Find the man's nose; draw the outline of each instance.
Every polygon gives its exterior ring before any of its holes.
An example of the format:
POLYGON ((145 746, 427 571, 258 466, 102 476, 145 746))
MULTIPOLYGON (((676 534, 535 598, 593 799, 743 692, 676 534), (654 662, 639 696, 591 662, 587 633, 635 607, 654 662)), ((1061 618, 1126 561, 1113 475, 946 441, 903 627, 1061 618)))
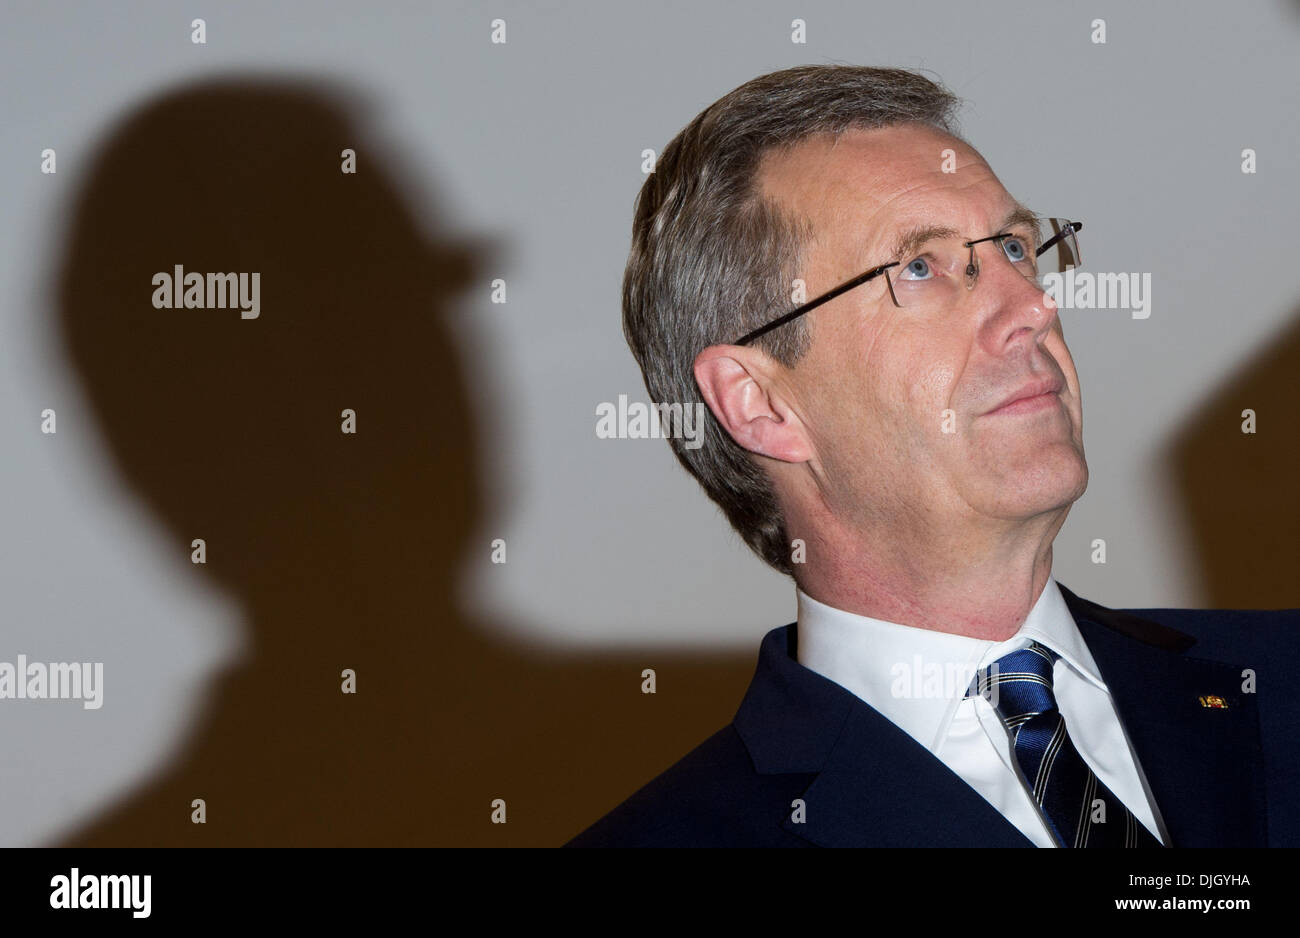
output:
POLYGON ((988 306, 987 327, 996 352, 1023 335, 1028 335, 1036 341, 1052 327, 1057 315, 1057 304, 1036 279, 1029 278, 1004 255, 1000 246, 994 242, 972 246, 973 259, 967 266, 967 285, 970 290, 980 289, 988 306), (977 258, 976 250, 987 246, 997 253, 998 257, 977 258))

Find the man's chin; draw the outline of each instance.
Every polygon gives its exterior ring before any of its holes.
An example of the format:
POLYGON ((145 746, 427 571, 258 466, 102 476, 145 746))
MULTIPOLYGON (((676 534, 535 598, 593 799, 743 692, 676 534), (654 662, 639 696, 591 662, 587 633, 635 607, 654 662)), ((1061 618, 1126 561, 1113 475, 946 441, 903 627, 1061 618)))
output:
POLYGON ((1016 517, 1025 518, 1056 510, 1067 509, 1085 493, 1089 480, 1089 474, 1085 458, 1073 447, 1053 448, 1054 452, 1038 452, 1034 458, 1010 462, 994 468, 994 473, 999 480, 992 488, 990 499, 994 507, 992 513, 997 516, 1011 518, 1016 517))

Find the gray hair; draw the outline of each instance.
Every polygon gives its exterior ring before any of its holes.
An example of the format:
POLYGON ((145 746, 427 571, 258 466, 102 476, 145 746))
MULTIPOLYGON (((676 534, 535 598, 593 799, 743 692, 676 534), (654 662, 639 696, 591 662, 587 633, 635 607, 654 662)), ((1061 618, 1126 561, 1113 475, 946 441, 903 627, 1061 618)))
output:
MULTIPOLYGON (((758 191, 757 170, 768 152, 791 148, 808 137, 911 123, 928 125, 953 135, 958 99, 940 85, 910 70, 853 66, 802 66, 760 76, 736 88, 699 114, 664 149, 636 201, 631 249, 623 280, 623 330, 653 401, 692 404, 704 401, 693 376, 693 360, 707 346, 731 342, 785 310, 804 247, 812 235, 808 222, 779 209, 758 191)), ((702 446, 687 448, 682 438, 670 438, 676 456, 722 510, 740 536, 764 561, 784 573, 792 574, 791 547, 775 493, 765 472, 708 412, 702 446)), ((809 346, 806 320, 798 319, 757 339, 755 344, 786 366, 792 366, 809 346)))

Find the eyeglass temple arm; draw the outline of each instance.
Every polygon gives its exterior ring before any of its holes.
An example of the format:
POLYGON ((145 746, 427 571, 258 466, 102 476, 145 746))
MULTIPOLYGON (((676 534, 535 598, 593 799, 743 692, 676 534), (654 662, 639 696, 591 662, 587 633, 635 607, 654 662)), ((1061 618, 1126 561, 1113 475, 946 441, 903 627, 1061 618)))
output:
POLYGON ((898 266, 898 262, 891 262, 872 269, 857 277, 842 284, 768 323, 754 330, 737 340, 734 344, 745 345, 757 338, 805 314, 813 309, 878 276, 890 267, 898 266))
POLYGON ((1083 222, 1069 222, 1061 231, 1056 233, 1041 246, 1036 250, 1036 256, 1040 256, 1051 247, 1064 237, 1081 230, 1083 226, 1083 222))

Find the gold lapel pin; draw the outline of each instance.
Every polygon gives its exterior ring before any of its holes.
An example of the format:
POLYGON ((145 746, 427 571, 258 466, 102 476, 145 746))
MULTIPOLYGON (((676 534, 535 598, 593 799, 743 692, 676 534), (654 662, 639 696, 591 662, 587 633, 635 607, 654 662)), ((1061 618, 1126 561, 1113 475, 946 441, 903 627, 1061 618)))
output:
POLYGON ((1198 698, 1202 707, 1216 709, 1227 709, 1227 703, 1223 697, 1215 695, 1205 695, 1198 698))

